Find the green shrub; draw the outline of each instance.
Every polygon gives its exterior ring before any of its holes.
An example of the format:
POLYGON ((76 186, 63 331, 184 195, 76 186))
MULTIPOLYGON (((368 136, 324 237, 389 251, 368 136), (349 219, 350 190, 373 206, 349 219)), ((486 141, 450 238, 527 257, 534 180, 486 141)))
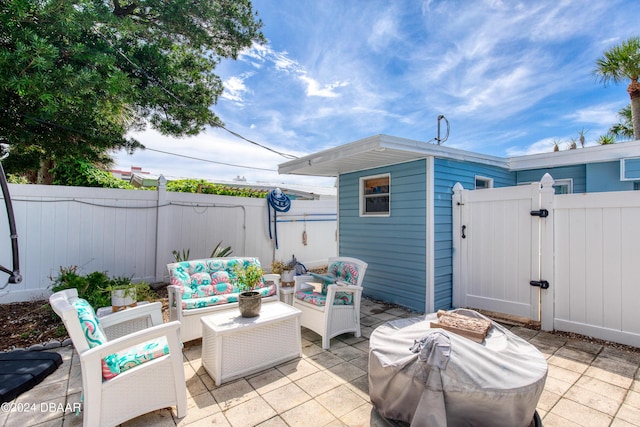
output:
POLYGON ((167 182, 166 191, 222 195, 258 198, 267 198, 268 190, 256 190, 247 188, 233 187, 226 185, 212 183, 202 179, 184 179, 167 182))
MULTIPOLYGON (((53 292, 74 288, 76 288, 79 297, 88 301, 90 305, 96 309, 100 307, 106 307, 111 305, 111 297, 110 293, 112 289, 125 286, 131 284, 130 278, 126 277, 121 277, 109 278, 105 272, 93 272, 86 275, 82 275, 77 272, 78 266, 72 266, 70 267, 61 267, 59 274, 56 278, 49 277, 53 282, 51 288, 53 292)), ((158 299, 156 292, 145 282, 135 283, 136 291, 136 296, 138 301, 154 301, 158 299)))
POLYGON ((81 275, 77 273, 78 266, 71 266, 69 267, 61 267, 57 278, 50 278, 53 282, 51 287, 53 292, 74 288, 76 288, 79 297, 87 300, 92 307, 97 308, 111 305, 110 295, 103 290, 109 284, 109 279, 105 273, 101 272, 94 272, 87 275, 81 275))

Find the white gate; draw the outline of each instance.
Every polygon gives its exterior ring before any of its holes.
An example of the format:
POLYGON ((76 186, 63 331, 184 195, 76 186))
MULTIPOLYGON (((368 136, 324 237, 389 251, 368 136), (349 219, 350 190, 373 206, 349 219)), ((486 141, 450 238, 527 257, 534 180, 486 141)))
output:
POLYGON ((542 181, 531 185, 479 190, 464 190, 459 183, 454 187, 453 206, 453 306, 458 307, 467 307, 491 311, 529 319, 536 322, 542 321, 541 312, 541 290, 547 288, 550 277, 545 274, 552 274, 552 254, 543 253, 544 242, 553 237, 552 230, 547 221, 549 211, 553 202, 553 179, 546 174, 542 181))

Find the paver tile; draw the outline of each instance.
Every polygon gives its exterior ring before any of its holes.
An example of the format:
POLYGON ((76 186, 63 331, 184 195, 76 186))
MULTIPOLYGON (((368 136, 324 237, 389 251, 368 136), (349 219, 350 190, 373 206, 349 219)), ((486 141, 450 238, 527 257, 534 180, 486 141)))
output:
MULTIPOLYGON (((555 414, 569 421, 573 422, 577 425, 587 427, 596 427, 607 426, 612 420, 614 418, 603 413, 571 400, 563 398, 556 404, 549 414, 555 414)), ((546 423, 542 423, 546 426, 546 423)))
POLYGON ((241 379, 225 384, 223 384, 211 392, 211 393, 223 411, 253 398, 257 396, 257 393, 245 379, 241 379))
POLYGON ((315 400, 311 400, 307 402, 281 414, 280 415, 290 427, 309 427, 309 420, 314 420, 314 424, 319 425, 324 425, 328 424, 337 418, 323 406, 315 400))
POLYGON ((301 379, 296 382, 297 385, 308 394, 314 397, 326 392, 343 384, 344 382, 337 379, 335 375, 330 374, 325 371, 320 371, 301 379))
POLYGON ((317 397, 316 400, 336 417, 339 418, 361 406, 367 402, 355 393, 345 386, 341 386, 331 390, 317 397))
POLYGON ((247 380, 252 387, 260 394, 264 394, 283 386, 293 382, 280 371, 274 368, 273 368, 247 378, 247 380))
POLYGON ((588 407, 604 413, 613 417, 618 410, 621 404, 621 399, 612 398, 603 394, 575 385, 565 393, 564 398, 570 399, 576 402, 588 407))
POLYGON ((633 424, 634 423, 640 425, 640 408, 635 408, 627 404, 623 404, 620 409, 616 415, 616 417, 622 420, 633 424))
POLYGON ((276 411, 260 396, 256 396, 238 405, 223 411, 226 418, 233 427, 252 427, 277 415, 276 411))
POLYGON ((262 395, 263 399, 273 408, 279 413, 282 413, 311 399, 312 397, 308 394, 295 383, 291 383, 262 395))

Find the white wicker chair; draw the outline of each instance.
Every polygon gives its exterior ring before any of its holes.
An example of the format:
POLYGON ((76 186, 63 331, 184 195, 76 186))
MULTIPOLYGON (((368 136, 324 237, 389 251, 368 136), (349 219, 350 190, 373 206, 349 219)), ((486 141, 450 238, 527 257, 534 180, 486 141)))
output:
POLYGON ((179 340, 180 322, 162 323, 161 303, 154 303, 124 310, 100 319, 100 326, 105 325, 107 342, 91 348, 84 334, 74 302, 78 298, 76 289, 69 289, 52 294, 49 299, 53 309, 63 321, 80 359, 84 400, 83 411, 83 426, 113 426, 146 413, 159 409, 175 406, 177 416, 181 418, 186 415, 187 409, 186 388, 183 361, 182 346, 179 340), (102 358, 114 353, 160 337, 166 337, 170 353, 129 369, 108 380, 103 380, 102 358), (131 331, 126 329, 141 322, 134 320, 138 315, 154 325, 113 339, 113 337, 131 331), (124 329, 117 326, 126 325, 124 329))
MULTIPOLYGON (((359 259, 347 257, 328 258, 328 266, 338 263, 351 264, 357 271, 354 284, 344 281, 339 277, 331 277, 332 284, 327 286, 326 302, 323 306, 304 301, 300 297, 299 292, 311 292, 311 288, 321 286, 324 277, 316 275, 305 275, 295 276, 295 285, 293 301, 293 306, 301 311, 301 325, 317 333, 322 336, 322 348, 327 350, 330 346, 330 339, 340 334, 353 332, 356 337, 361 337, 360 320, 360 304, 362 292, 362 285, 366 269, 368 264, 359 259), (336 293, 352 293, 352 303, 347 305, 335 305, 336 293)), ((320 290, 316 289, 315 295, 320 296, 320 290)))

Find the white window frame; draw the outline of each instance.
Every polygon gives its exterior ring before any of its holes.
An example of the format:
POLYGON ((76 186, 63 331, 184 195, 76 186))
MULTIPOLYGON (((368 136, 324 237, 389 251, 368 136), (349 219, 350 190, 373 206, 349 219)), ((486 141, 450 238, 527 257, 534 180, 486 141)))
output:
POLYGON ((479 189, 484 189, 493 188, 494 184, 494 179, 492 178, 487 177, 478 175, 476 175, 474 181, 474 189, 478 190, 479 189), (477 185, 477 181, 481 181, 485 182, 487 186, 485 187, 478 188, 477 185))
POLYGON ((627 176, 626 165, 626 161, 629 160, 640 160, 640 157, 635 157, 631 158, 626 158, 620 159, 620 181, 638 181, 639 176, 627 176))
POLYGON ((390 173, 381 174, 361 177, 360 176, 359 183, 359 213, 360 217, 389 217, 391 210, 391 177, 390 173), (365 182, 368 180, 378 179, 380 178, 387 178, 389 182, 389 192, 380 194, 372 195, 365 195, 365 182), (389 199, 389 208, 387 212, 370 212, 372 213, 365 212, 366 205, 365 200, 368 198, 377 197, 381 196, 387 196, 389 199))
POLYGON ((553 187, 559 187, 566 186, 568 190, 569 191, 565 194, 573 194, 573 179, 570 178, 566 179, 554 179, 553 187))
MULTIPOLYGON (((564 179, 554 179, 553 187, 555 188, 556 187, 565 186, 569 189, 567 194, 573 194, 573 179, 571 178, 566 178, 564 179)), ((519 185, 528 185, 533 183, 533 181, 529 181, 531 182, 521 182, 517 184, 519 185)))

